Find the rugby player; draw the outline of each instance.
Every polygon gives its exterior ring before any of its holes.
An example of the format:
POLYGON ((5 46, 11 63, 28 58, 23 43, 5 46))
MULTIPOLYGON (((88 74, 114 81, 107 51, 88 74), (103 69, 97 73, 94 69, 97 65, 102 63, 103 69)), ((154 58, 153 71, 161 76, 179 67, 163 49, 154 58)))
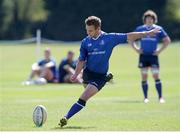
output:
POLYGON ((155 12, 151 10, 147 10, 143 15, 143 25, 137 27, 135 31, 136 32, 144 32, 152 30, 158 28, 160 29, 160 32, 151 36, 150 35, 144 36, 145 37, 139 39, 140 45, 140 47, 139 48, 136 42, 132 42, 131 44, 133 48, 139 55, 139 66, 141 73, 142 80, 141 84, 144 96, 144 103, 148 103, 149 102, 148 95, 148 81, 147 83, 148 77, 148 69, 151 69, 153 77, 155 82, 155 86, 158 94, 158 98, 160 103, 165 103, 165 100, 162 95, 162 83, 159 76, 159 68, 160 70, 159 63, 159 59, 158 57, 161 52, 166 48, 171 41, 169 36, 168 35, 162 27, 158 25, 156 25, 157 21, 158 21, 157 16, 155 12), (158 49, 158 42, 161 41, 162 39, 162 44, 158 49))
POLYGON ((82 69, 84 68, 83 73, 83 81, 85 89, 76 103, 72 105, 72 106, 68 112, 64 117, 60 119, 59 125, 62 127, 67 124, 67 121, 73 116, 77 113, 83 108, 85 107, 87 101, 93 96, 97 93, 103 88, 107 81, 105 80, 108 70, 109 64, 109 60, 114 47, 118 45, 118 44, 127 43, 128 39, 130 41, 134 41, 140 38, 147 36, 151 36, 156 34, 159 33, 159 29, 154 29, 150 31, 139 32, 123 33, 107 33, 102 31, 101 28, 101 19, 95 16, 89 16, 85 21, 86 30, 88 35, 87 37, 83 39, 81 44, 79 57, 75 71, 71 78, 72 81, 75 81, 82 69))
MULTIPOLYGON (((74 59, 74 52, 72 51, 68 51, 67 56, 67 57, 62 60, 59 66, 58 70, 59 78, 58 77, 59 83, 72 83, 71 78, 72 75, 74 74, 76 65, 76 61, 74 59)), ((74 83, 83 83, 82 82, 82 75, 79 75, 75 82, 74 83)))
POLYGON ((32 69, 29 77, 27 81, 26 82, 27 85, 32 83, 33 84, 41 84, 41 80, 43 79, 50 83, 54 82, 55 80, 56 82, 56 64, 54 60, 53 60, 51 56, 51 52, 49 48, 45 48, 44 53, 44 59, 41 60, 37 62, 32 65, 32 69), (34 81, 32 80, 36 75, 38 78, 38 79, 34 81))

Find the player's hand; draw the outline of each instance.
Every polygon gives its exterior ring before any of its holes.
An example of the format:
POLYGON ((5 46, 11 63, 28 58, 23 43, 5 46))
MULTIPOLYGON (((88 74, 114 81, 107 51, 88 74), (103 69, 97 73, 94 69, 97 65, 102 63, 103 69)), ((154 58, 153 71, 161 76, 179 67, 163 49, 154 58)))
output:
POLYGON ((153 54, 153 55, 158 56, 160 53, 159 49, 158 51, 157 49, 153 54))
POLYGON ((139 54, 142 54, 143 52, 143 50, 142 49, 138 49, 135 51, 139 54))
POLYGON ((32 66, 32 70, 40 70, 42 68, 36 63, 35 62, 32 66))
POLYGON ((71 81, 74 82, 76 81, 78 75, 77 74, 73 74, 71 77, 71 81))
POLYGON ((152 36, 157 34, 161 32, 159 28, 154 28, 156 29, 153 29, 147 32, 148 37, 149 36, 152 36))

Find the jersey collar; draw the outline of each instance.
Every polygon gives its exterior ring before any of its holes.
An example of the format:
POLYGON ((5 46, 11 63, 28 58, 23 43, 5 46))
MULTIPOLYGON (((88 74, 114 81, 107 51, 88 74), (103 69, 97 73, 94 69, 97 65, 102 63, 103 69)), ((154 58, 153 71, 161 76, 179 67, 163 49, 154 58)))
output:
POLYGON ((154 28, 155 26, 155 24, 154 24, 150 26, 145 24, 144 27, 149 30, 154 28))
POLYGON ((92 37, 93 40, 96 40, 105 32, 101 31, 99 35, 95 38, 92 37))

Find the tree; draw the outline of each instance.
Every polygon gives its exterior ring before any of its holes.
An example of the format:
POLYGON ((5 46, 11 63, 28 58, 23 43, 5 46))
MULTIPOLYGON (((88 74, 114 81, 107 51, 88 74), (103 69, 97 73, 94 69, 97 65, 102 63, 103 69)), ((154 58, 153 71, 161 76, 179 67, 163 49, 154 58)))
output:
POLYGON ((2 5, 3 5, 2 9, 0 6, 0 10, 3 10, 5 15, 5 16, 3 19, 3 20, 5 24, 1 26, 0 24, 0 28, 1 27, 6 29, 3 31, 3 37, 9 39, 20 39, 33 36, 32 35, 32 29, 35 24, 41 21, 45 21, 47 16, 47 12, 44 9, 44 4, 43 0, 12 0, 6 1, 8 0, 2 0, 2 5))
POLYGON ((81 40, 86 34, 84 27, 84 22, 85 18, 91 15, 96 15, 102 19, 102 29, 108 32, 128 32, 133 31, 136 26, 142 24, 142 15, 147 9, 151 9, 155 11, 158 15, 159 19, 159 24, 163 26, 168 32, 172 38, 179 38, 180 32, 177 27, 180 27, 180 17, 179 13, 180 9, 179 0, 136 0, 138 1, 132 0, 77 0, 79 1, 73 0, 0 0, 0 38, 3 39, 20 39, 32 37, 35 33, 37 29, 42 29, 42 36, 50 39, 70 41, 77 40, 81 40))
POLYGON ((166 24, 164 23, 165 19, 165 15, 167 0, 160 0, 156 1, 148 0, 140 0, 136 1, 128 0, 124 1, 120 0, 113 0, 109 1, 105 0, 90 0, 92 1, 84 0, 80 0, 76 1, 72 0, 45 0, 45 7, 47 11, 48 9, 49 15, 46 24, 46 26, 42 29, 45 33, 45 37, 49 37, 50 39, 73 40, 78 40, 82 39, 85 35, 84 24, 84 19, 90 15, 94 15, 99 16, 102 20, 103 29, 108 32, 126 32, 133 31, 136 26, 142 23, 142 18, 141 20, 142 15, 147 9, 151 9, 155 11, 159 16, 159 20, 161 24, 166 24))
POLYGON ((5 29, 4 28, 5 23, 4 18, 5 20, 5 14, 4 9, 3 0, 0 0, 0 32, 1 30, 0 34, 0 38, 1 40, 4 36, 3 32, 4 32, 5 29))

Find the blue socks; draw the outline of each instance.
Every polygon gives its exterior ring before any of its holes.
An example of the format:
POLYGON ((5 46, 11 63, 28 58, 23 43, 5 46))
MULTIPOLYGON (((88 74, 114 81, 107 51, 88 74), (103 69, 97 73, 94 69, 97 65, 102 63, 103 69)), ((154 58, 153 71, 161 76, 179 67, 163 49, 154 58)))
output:
POLYGON ((160 80, 158 79, 159 80, 155 80, 155 83, 156 89, 158 93, 159 98, 163 97, 162 96, 162 84, 160 80))
MULTIPOLYGON (((163 97, 162 96, 162 84, 160 80, 160 79, 156 80, 155 81, 155 86, 158 93, 159 98, 163 97)), ((145 98, 147 98, 148 94, 147 95, 148 91, 148 85, 147 81, 142 81, 142 86, 144 97, 145 98)))
POLYGON ((65 115, 66 119, 70 119, 71 117, 77 113, 84 107, 85 107, 86 103, 87 102, 81 99, 79 99, 70 109, 66 116, 65 115))
POLYGON ((144 96, 144 98, 147 98, 148 94, 147 95, 148 91, 148 85, 147 81, 142 81, 142 88, 144 96))

